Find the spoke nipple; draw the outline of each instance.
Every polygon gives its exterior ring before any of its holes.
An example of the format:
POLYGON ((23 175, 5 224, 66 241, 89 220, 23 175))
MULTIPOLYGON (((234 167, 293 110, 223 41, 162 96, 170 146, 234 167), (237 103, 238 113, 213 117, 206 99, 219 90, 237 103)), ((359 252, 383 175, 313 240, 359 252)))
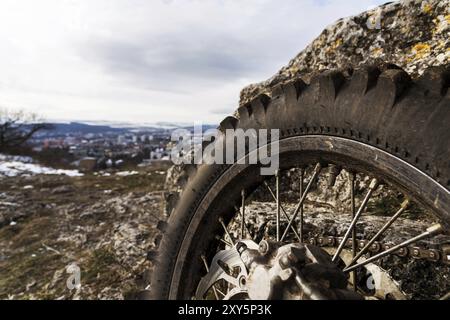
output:
POLYGON ((222 217, 221 217, 217 220, 221 223, 224 223, 224 221, 222 217))
POLYGON ((443 230, 443 228, 441 224, 436 224, 432 226, 428 228, 427 227, 427 231, 430 235, 432 234, 441 233, 443 230))
POLYGON ((405 199, 401 205, 401 208, 406 209, 410 203, 409 199, 405 199))
POLYGON ((379 181, 375 178, 373 179, 372 180, 369 186, 370 189, 374 189, 378 187, 379 181))
POLYGON ((315 168, 316 173, 317 172, 321 170, 322 169, 322 165, 319 161, 319 164, 318 162, 315 168))

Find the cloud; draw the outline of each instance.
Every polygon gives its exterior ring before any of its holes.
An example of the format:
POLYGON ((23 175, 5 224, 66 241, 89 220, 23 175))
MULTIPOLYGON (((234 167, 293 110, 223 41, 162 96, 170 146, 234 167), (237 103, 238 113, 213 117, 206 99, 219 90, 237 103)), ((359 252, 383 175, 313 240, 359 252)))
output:
POLYGON ((40 113, 48 118, 152 122, 157 121, 185 121, 202 120, 208 122, 217 122, 237 106, 240 89, 247 84, 267 79, 317 36, 325 26, 344 16, 355 14, 383 1, 376 0, 286 0, 282 1, 270 0, 116 0, 78 0, 3 0, 0 4, 0 82, 0 106, 21 107, 40 113))
POLYGON ((181 92, 198 89, 198 86, 217 85, 253 74, 260 69, 260 64, 264 62, 261 55, 252 59, 251 52, 246 52, 244 43, 227 36, 217 37, 211 41, 211 35, 203 35, 202 43, 195 43, 185 34, 176 34, 174 35, 165 35, 146 39, 142 39, 140 43, 125 43, 118 41, 104 41, 100 40, 94 41, 82 48, 85 59, 92 63, 102 66, 105 72, 132 82, 135 85, 154 90, 181 92))

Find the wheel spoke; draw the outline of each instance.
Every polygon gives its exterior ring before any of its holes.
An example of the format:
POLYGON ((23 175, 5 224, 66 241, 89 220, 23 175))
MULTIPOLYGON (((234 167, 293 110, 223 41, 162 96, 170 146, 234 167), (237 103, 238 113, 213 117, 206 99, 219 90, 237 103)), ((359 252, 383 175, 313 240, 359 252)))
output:
POLYGON ((280 196, 279 177, 279 171, 277 170, 275 175, 276 183, 276 204, 277 208, 276 213, 276 241, 280 241, 280 196))
POLYGON ((215 289, 218 293, 224 297, 227 295, 221 291, 221 290, 216 287, 215 288, 215 289))
MULTIPOLYGON (((209 272, 209 268, 205 257, 206 256, 202 255, 201 258, 204 264, 206 271, 209 272)), ((215 289, 215 284, 213 284, 212 287, 213 292, 215 296, 216 300, 220 300, 218 294, 216 287, 215 289)))
MULTIPOLYGON (((276 201, 276 196, 273 191, 270 187, 266 181, 264 181, 264 184, 267 188, 273 199, 276 201)), ((290 218, 283 206, 280 203, 280 208, 283 213, 285 217, 289 222, 290 218)), ((300 236, 299 234, 293 225, 292 224, 291 229, 294 233, 300 242, 302 241, 300 236)))
POLYGON ((242 190, 241 193, 241 219, 242 217, 241 224, 241 239, 244 239, 246 223, 245 225, 245 190, 242 190))
MULTIPOLYGON (((300 230, 300 234, 299 239, 300 237, 300 242, 303 243, 304 237, 304 213, 303 202, 300 206, 299 212, 300 216, 300 224, 299 228, 300 230)), ((304 168, 300 168, 300 184, 299 188, 300 198, 301 199, 303 195, 304 181, 304 168)))
POLYGON ((441 224, 436 224, 426 230, 426 231, 419 235, 394 246, 393 247, 374 256, 373 256, 362 262, 351 266, 346 267, 343 271, 348 272, 352 271, 374 261, 379 259, 396 251, 404 247, 423 239, 437 234, 442 232, 443 228, 441 224))
POLYGON ((225 233, 231 242, 231 243, 234 247, 235 243, 226 226, 224 223, 223 218, 219 218, 219 221, 223 228, 225 233))
POLYGON ((216 236, 216 240, 220 241, 226 245, 230 246, 231 248, 233 245, 233 244, 223 239, 219 236, 216 236))
MULTIPOLYGON (((351 203, 351 211, 352 219, 354 219, 356 214, 355 195, 355 173, 350 171, 349 175, 350 181, 351 203)), ((352 230, 352 258, 354 259, 357 250, 356 243, 356 225, 352 230)), ((357 281, 356 277, 357 277, 356 271, 355 271, 351 274, 353 281, 353 288, 356 293, 357 290, 357 281)))
POLYGON ((363 212, 372 194, 376 189, 378 186, 378 180, 373 178, 370 184, 369 189, 364 199, 354 217, 351 222, 351 223, 344 236, 344 237, 340 243, 338 248, 332 259, 333 262, 336 261, 344 247, 344 246, 350 235, 359 218, 363 212))
POLYGON ((450 300, 450 292, 448 292, 448 293, 441 297, 439 300, 450 300))
MULTIPOLYGON (((248 228, 247 224, 245 222, 245 216, 243 214, 241 209, 237 207, 235 207, 236 212, 239 212, 239 214, 242 220, 241 221, 241 229, 243 228, 242 227, 245 229, 246 234, 250 236, 251 234, 249 229, 248 228), (244 226, 243 226, 242 225, 242 221, 244 221, 244 226)), ((242 229, 241 232, 242 235, 242 229)), ((241 238, 244 239, 244 237, 241 238)), ((244 209, 245 211, 245 208, 244 209)))
POLYGON ((395 213, 377 233, 377 234, 372 237, 369 241, 353 258, 350 264, 348 265, 351 265, 355 263, 371 246, 390 226, 394 223, 401 214, 405 211, 409 204, 409 200, 405 200, 402 204, 400 209, 395 213))
POLYGON ((312 185, 312 184, 317 177, 322 168, 321 164, 320 163, 316 164, 316 165, 312 176, 306 187, 304 192, 296 208, 295 209, 294 213, 289 221, 288 225, 284 231, 284 232, 280 240, 280 242, 284 240, 289 230, 298 214, 300 210, 300 208, 303 204, 310 189, 312 185))

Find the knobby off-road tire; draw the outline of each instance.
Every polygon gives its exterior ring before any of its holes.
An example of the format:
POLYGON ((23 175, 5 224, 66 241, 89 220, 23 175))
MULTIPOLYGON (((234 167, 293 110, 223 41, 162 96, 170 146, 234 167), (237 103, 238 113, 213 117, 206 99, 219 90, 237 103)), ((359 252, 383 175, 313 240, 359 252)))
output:
MULTIPOLYGON (((227 117, 220 125, 220 130, 242 128, 275 128, 280 129, 280 146, 286 141, 287 154, 296 148, 297 157, 281 157, 281 161, 295 163, 312 156, 320 160, 343 162, 355 165, 358 169, 375 171, 433 209, 444 223, 449 223, 450 153, 450 114, 449 65, 430 69, 420 78, 413 81, 407 73, 394 65, 366 66, 353 71, 327 71, 314 76, 308 85, 300 79, 275 87, 270 95, 261 95, 248 104, 239 108, 237 117, 227 117), (371 152, 385 154, 393 166, 388 166, 376 156, 372 158, 371 152), (333 143, 337 142, 345 152, 333 150, 333 143), (345 148, 346 143, 357 142, 357 148, 345 148), (303 145, 302 138, 311 140, 303 145), (301 150, 304 145, 308 145, 308 150, 301 150), (312 149, 317 145, 317 153, 312 149), (415 175, 407 176, 414 171, 415 175)), ((176 207, 170 216, 160 244, 156 266, 152 275, 149 297, 153 299, 190 299, 203 271, 199 256, 210 249, 207 244, 213 235, 220 231, 217 221, 219 214, 229 221, 233 206, 240 200, 236 196, 241 188, 251 189, 263 180, 246 179, 257 172, 250 166, 244 166, 240 169, 230 165, 201 165, 197 167, 187 167, 187 181, 176 207)))

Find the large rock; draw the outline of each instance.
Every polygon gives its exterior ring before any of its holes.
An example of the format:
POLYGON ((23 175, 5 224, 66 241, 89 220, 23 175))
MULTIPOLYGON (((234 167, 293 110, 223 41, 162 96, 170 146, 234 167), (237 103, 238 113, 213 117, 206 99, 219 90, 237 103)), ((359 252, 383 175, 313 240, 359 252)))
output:
POLYGON ((401 67, 411 74, 413 78, 419 76, 428 67, 442 65, 450 61, 450 0, 405 0, 398 2, 385 4, 377 8, 352 17, 341 19, 327 28, 309 45, 275 75, 266 81, 248 86, 241 91, 240 100, 241 105, 245 104, 261 93, 270 94, 270 88, 278 84, 300 77, 307 82, 315 72, 327 69, 337 69, 354 68, 364 64, 376 63, 382 61, 395 64, 401 67))
MULTIPOLYGON (((270 94, 271 88, 278 84, 300 77, 307 82, 314 73, 327 69, 347 69, 356 68, 362 64, 379 63, 383 62, 395 64, 403 68, 414 77, 420 76, 427 67, 438 66, 449 62, 450 58, 450 0, 430 0, 428 1, 403 1, 387 4, 353 17, 341 19, 324 30, 321 35, 302 51, 275 75, 266 81, 257 84, 253 84, 243 89, 241 93, 240 105, 245 104, 261 93, 270 94)), ((174 166, 168 172, 166 183, 166 213, 170 213, 174 207, 181 189, 180 178, 183 174, 183 169, 179 166, 174 166)))

